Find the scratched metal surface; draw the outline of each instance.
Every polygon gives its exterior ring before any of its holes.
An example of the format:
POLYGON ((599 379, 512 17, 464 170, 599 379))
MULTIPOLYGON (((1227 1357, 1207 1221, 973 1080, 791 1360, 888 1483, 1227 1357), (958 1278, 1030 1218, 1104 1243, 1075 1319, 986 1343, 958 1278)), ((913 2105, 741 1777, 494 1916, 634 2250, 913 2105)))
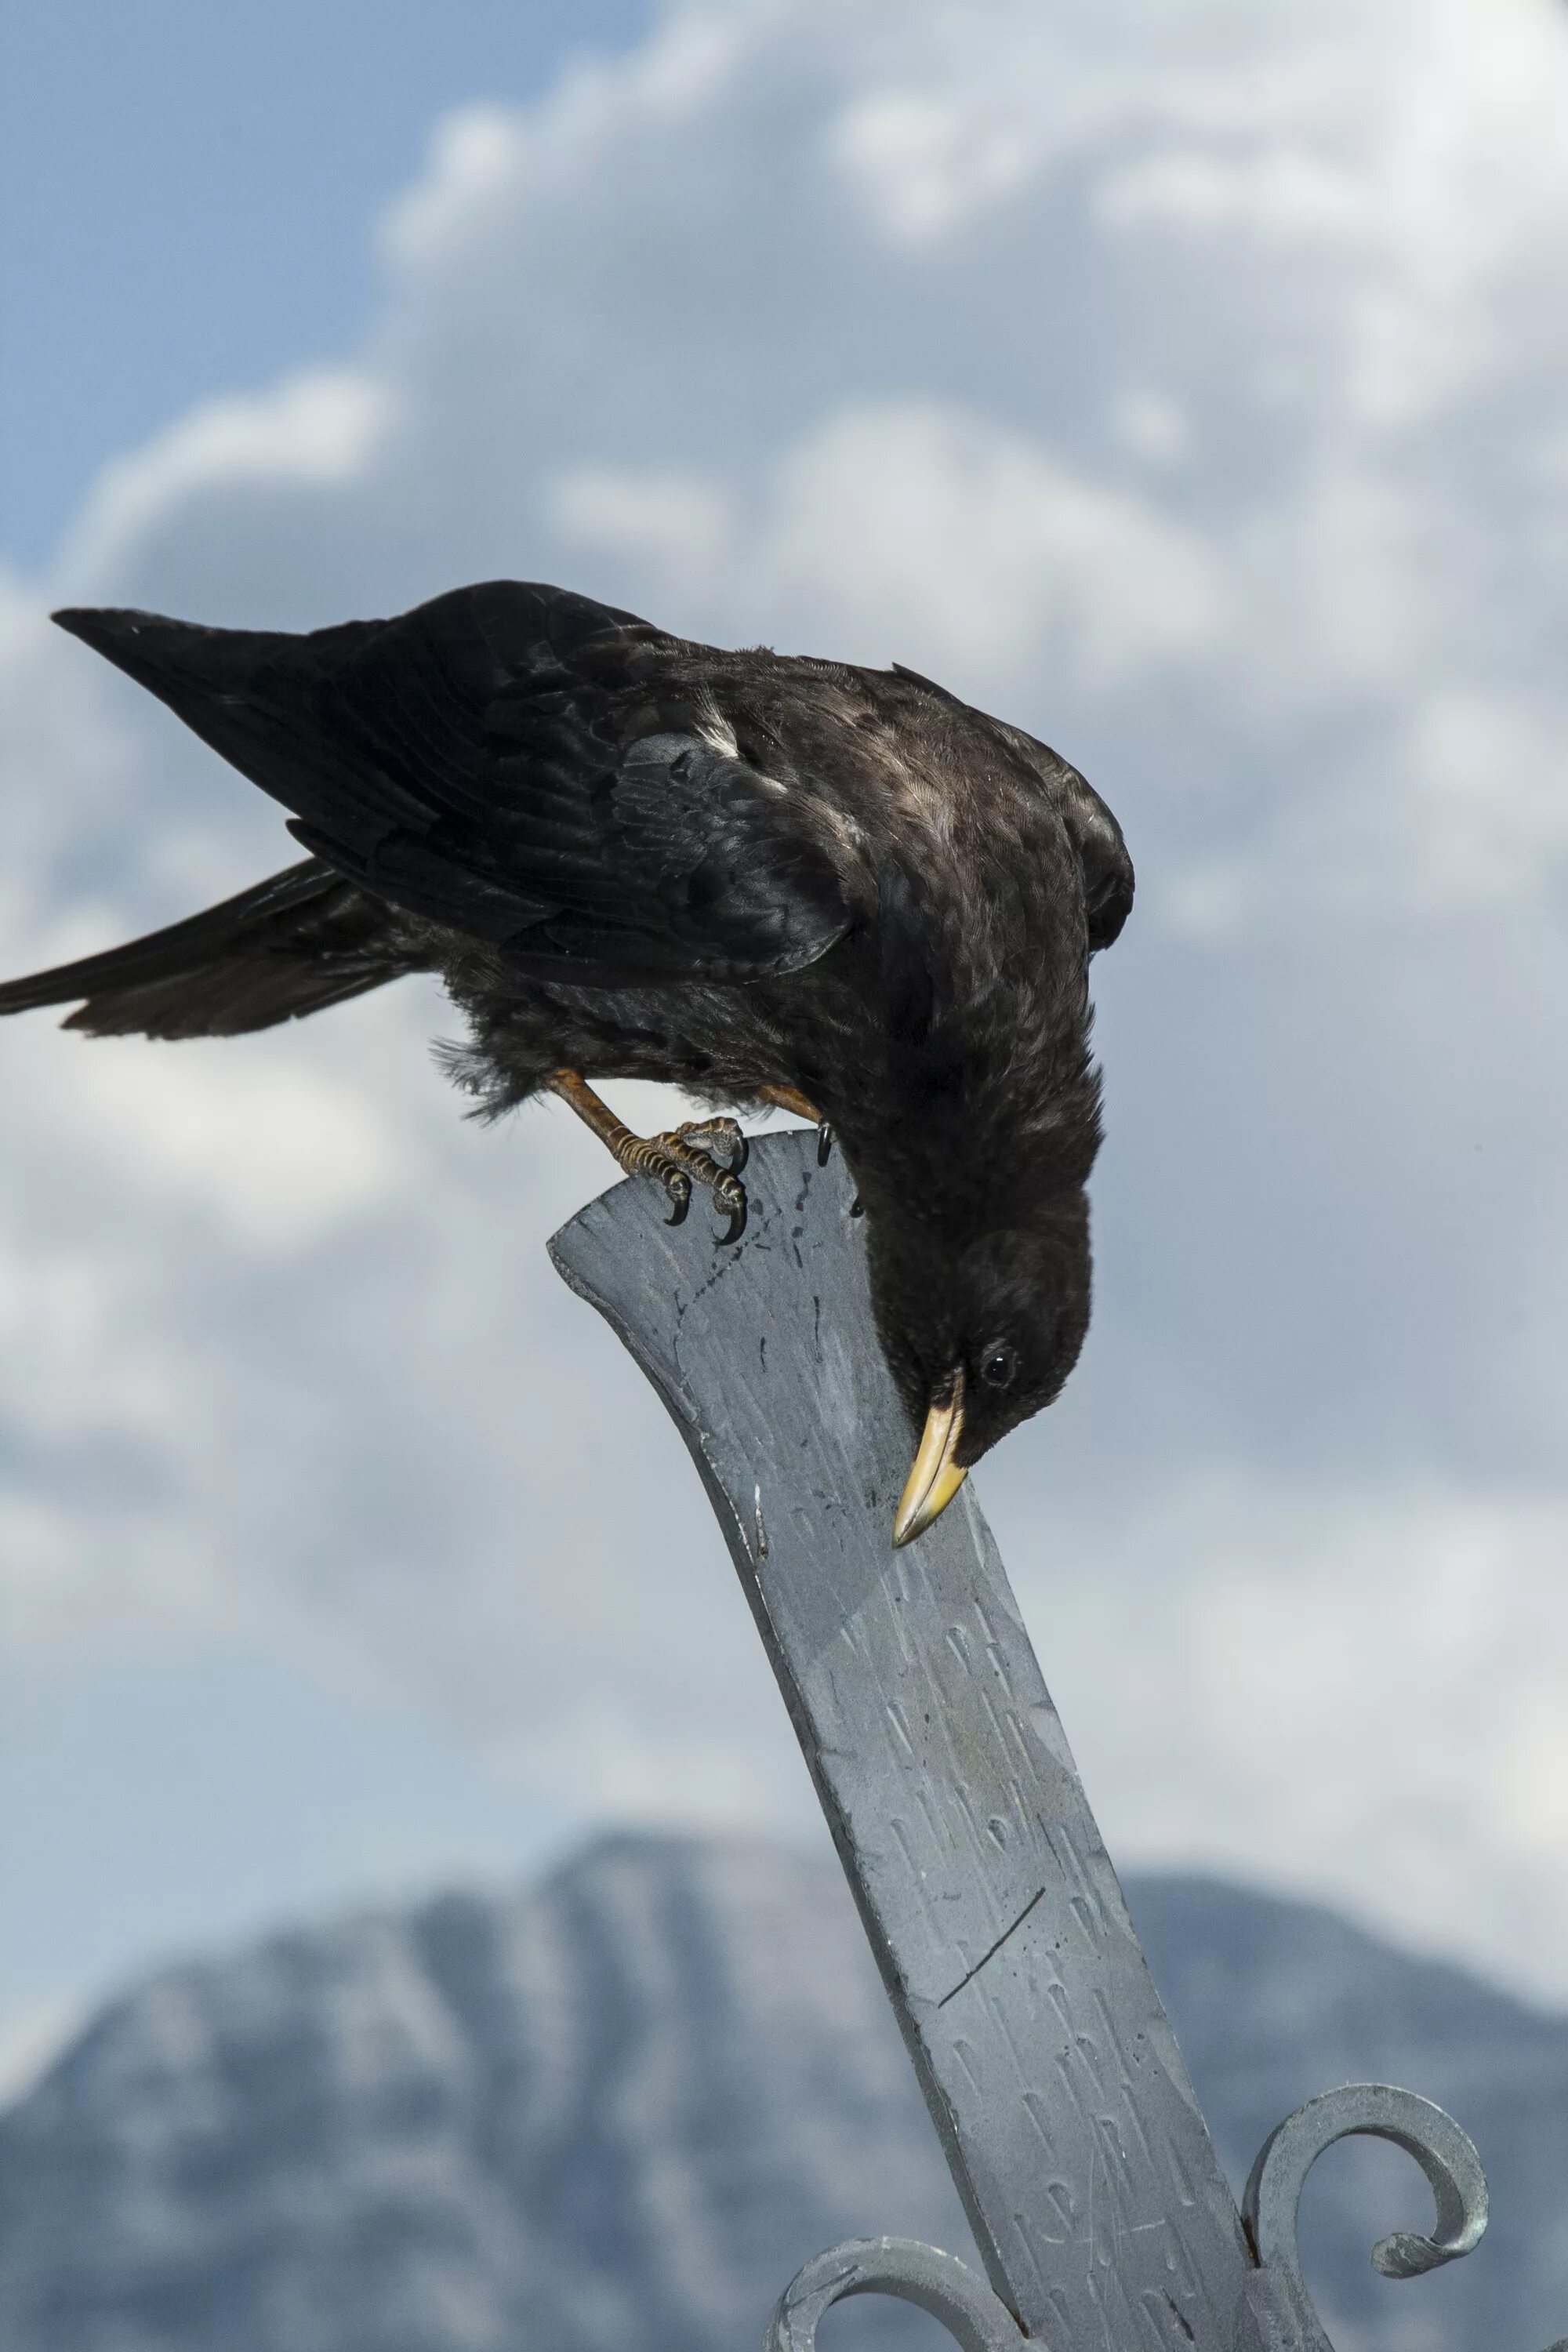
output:
POLYGON ((1029 2331, 1068 2352, 1233 2351, 1253 2276, 1239 2222, 991 1536, 967 1487, 935 1527, 901 1553, 889 1540, 910 1438, 871 1332, 859 1223, 838 1155, 820 1171, 809 1131, 757 1139, 746 1174, 752 1220, 740 1247, 717 1250, 699 1202, 684 1227, 665 1226, 663 1195, 645 1181, 618 1185, 565 1226, 550 1245, 563 1276, 604 1314, 659 1390, 700 1467, 773 1664, 994 2284, 1029 2331))

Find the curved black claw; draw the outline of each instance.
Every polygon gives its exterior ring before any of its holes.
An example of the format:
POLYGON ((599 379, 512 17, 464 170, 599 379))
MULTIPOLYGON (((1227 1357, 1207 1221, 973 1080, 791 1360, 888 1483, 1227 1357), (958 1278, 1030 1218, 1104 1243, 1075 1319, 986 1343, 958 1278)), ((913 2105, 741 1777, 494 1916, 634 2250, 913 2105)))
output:
POLYGON ((671 1213, 665 1221, 668 1226, 679 1226, 684 1223, 690 1206, 691 1190, 689 1179, 681 1171, 673 1171, 662 1178, 671 1206, 671 1213))
POLYGON ((743 1130, 737 1130, 732 1155, 728 1164, 730 1172, 737 1176, 742 1172, 747 1165, 750 1155, 749 1139, 743 1130))
POLYGON ((738 1244, 746 1230, 749 1204, 743 1190, 737 1204, 720 1202, 730 1209, 730 1223, 727 1229, 717 1237, 717 1245, 721 1247, 738 1244))
POLYGON ((827 1165, 834 1139, 832 1125, 826 1118, 818 1121, 816 1158, 818 1168, 827 1165))
POLYGON ((685 1126, 650 1139, 649 1148, 671 1171, 662 1178, 674 1199, 678 1182, 683 1189, 682 1206, 668 1222, 677 1223, 683 1220, 693 1183, 704 1185, 712 1192, 717 1206, 730 1216, 729 1229, 718 1238, 722 1244, 737 1242, 745 1230, 748 1200, 736 1172, 745 1165, 749 1147, 737 1121, 723 1118, 685 1126), (714 1156, 714 1146, 721 1146, 731 1155, 727 1164, 714 1156))

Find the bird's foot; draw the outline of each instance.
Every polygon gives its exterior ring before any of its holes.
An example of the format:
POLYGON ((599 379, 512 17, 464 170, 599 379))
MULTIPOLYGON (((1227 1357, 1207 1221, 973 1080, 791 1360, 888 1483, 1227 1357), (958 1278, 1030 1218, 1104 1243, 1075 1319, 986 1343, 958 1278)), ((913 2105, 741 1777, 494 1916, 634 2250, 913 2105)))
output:
POLYGON ((692 1175, 665 1146, 662 1138, 645 1139, 626 1130, 609 1144, 616 1159, 626 1175, 651 1177, 663 1185, 671 1207, 666 1222, 672 1226, 683 1223, 689 1209, 692 1187, 692 1175))
POLYGON ((575 1070, 563 1068, 547 1074, 541 1084, 568 1104, 609 1150, 625 1174, 653 1177, 663 1185, 671 1206, 668 1223, 679 1225, 689 1213, 694 1182, 706 1186, 731 1222, 719 1239, 723 1244, 738 1243, 745 1230, 748 1202, 739 1177, 748 1156, 747 1139, 733 1118, 716 1118, 691 1123, 651 1138, 642 1138, 626 1128, 575 1070), (724 1160, 714 1157, 714 1146, 723 1149, 724 1160))
POLYGON ((738 1176, 746 1165, 749 1155, 749 1140, 734 1118, 724 1116, 687 1123, 658 1139, 668 1144, 672 1139, 717 1161, 722 1171, 738 1176), (724 1154, 720 1160, 719 1150, 724 1154))
POLYGON ((670 1223, 681 1222, 689 1203, 691 1181, 710 1189, 716 1204, 731 1219, 727 1229, 719 1238, 724 1245, 738 1243, 745 1230, 748 1210, 747 1192, 738 1179, 749 1155, 748 1140, 733 1118, 718 1118, 685 1125, 650 1139, 645 1149, 662 1155, 687 1181, 686 1202, 671 1216, 670 1223), (715 1154, 719 1149, 726 1155, 721 1160, 715 1154))

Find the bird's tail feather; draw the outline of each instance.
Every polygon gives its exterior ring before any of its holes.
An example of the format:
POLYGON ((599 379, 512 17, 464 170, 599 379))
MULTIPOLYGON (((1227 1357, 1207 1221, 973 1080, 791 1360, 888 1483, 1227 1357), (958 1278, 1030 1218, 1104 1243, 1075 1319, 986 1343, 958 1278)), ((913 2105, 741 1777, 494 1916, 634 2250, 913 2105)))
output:
POLYGON ((100 954, 0 985, 0 1015, 85 999, 62 1025, 94 1034, 136 1034, 163 1039, 243 1034, 312 1013, 428 966, 405 918, 311 857, 188 919, 100 954))

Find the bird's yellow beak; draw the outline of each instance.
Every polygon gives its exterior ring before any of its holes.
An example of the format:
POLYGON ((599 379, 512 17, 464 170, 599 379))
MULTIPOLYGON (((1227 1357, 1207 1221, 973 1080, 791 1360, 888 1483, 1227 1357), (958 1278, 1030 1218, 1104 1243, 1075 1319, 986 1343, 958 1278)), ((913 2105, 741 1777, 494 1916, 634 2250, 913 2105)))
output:
POLYGON ((954 1374, 950 1391, 931 1401, 920 1443, 896 1512, 891 1541, 896 1549, 906 1545, 932 1524, 958 1491, 968 1473, 952 1460, 963 1431, 963 1374, 961 1367, 954 1374))

